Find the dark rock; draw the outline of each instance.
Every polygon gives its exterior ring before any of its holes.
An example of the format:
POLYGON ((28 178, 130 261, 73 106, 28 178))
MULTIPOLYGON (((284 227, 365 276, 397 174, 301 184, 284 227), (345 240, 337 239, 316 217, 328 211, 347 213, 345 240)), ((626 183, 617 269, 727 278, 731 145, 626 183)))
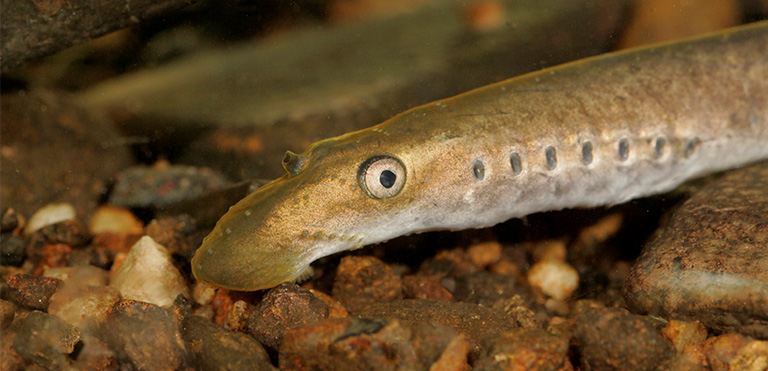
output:
POLYGON ((119 134, 112 124, 73 103, 69 97, 49 91, 38 91, 32 92, 21 91, 3 95, 1 100, 3 117, 3 150, 0 156, 3 165, 0 169, 0 205, 12 205, 21 215, 30 215, 44 205, 54 202, 70 202, 78 215, 90 215, 97 206, 111 179, 118 170, 128 165, 131 159, 127 146, 123 145, 119 134))
POLYGON ((381 303, 367 308, 359 313, 360 317, 375 318, 394 318, 413 323, 437 323, 453 327, 466 337, 470 347, 470 357, 473 358, 479 354, 482 339, 495 334, 515 328, 510 318, 505 314, 476 304, 461 302, 450 303, 441 301, 408 299, 387 303, 381 303))
POLYGON ((347 256, 342 258, 337 269, 336 277, 333 285, 332 296, 343 304, 351 313, 355 313, 370 305, 383 302, 403 299, 402 284, 400 277, 393 272, 392 268, 377 258, 366 256, 347 256))
POLYGON ((734 330, 762 338, 768 338, 768 186, 768 162, 731 172, 706 186, 696 193, 678 209, 656 239, 648 245, 630 273, 625 285, 627 303, 633 311, 684 320, 699 320, 707 326, 722 331, 734 330))
POLYGON ((59 288, 61 284, 61 280, 55 278, 36 276, 25 274, 17 274, 9 278, 7 283, 10 290, 8 299, 23 307, 39 310, 46 310, 48 306, 50 298, 59 288))
POLYGON ((303 370, 307 369, 328 370, 425 370, 438 361, 442 361, 441 366, 445 369, 459 369, 466 368, 466 343, 456 330, 448 326, 431 323, 421 323, 404 321, 361 318, 354 319, 346 318, 324 320, 309 326, 295 328, 287 332, 279 356, 281 370, 303 370), (443 354, 449 351, 454 353, 453 363, 449 365, 443 354), (461 343, 465 345, 462 352, 461 343))
POLYGON ((210 169, 187 166, 159 164, 152 167, 142 166, 131 167, 120 172, 117 177, 117 181, 109 198, 110 204, 122 207, 153 207, 160 208, 182 200, 191 199, 224 187, 228 183, 222 176, 210 169))
POLYGON ((135 369, 168 370, 177 370, 182 366, 186 358, 184 349, 180 341, 181 335, 175 318, 170 311, 152 304, 130 300, 122 300, 116 304, 112 313, 102 325, 99 331, 99 337, 107 343, 111 349, 117 353, 118 359, 131 364, 135 369))
POLYGON ((474 364, 474 370, 537 370, 541 371, 548 370, 555 371, 565 369, 570 363, 568 356, 569 338, 552 334, 540 328, 532 328, 530 329, 515 329, 497 334, 485 340, 485 347, 474 364))
POLYGON ((2 215, 0 218, 0 232, 3 233, 11 232, 19 226, 21 217, 15 209, 11 208, 7 208, 2 211, 2 215))
POLYGON ((13 266, 21 266, 26 256, 26 252, 27 240, 20 236, 9 234, 7 235, 3 235, 0 241, 0 261, 2 265, 13 266))
POLYGON ((670 359, 674 353, 672 344, 661 333, 654 322, 650 318, 633 314, 619 308, 610 308, 591 306, 587 301, 576 304, 573 320, 573 338, 572 345, 576 346, 580 355, 582 367, 586 370, 656 370, 658 365, 670 359))
POLYGON ((21 325, 13 343, 16 351, 24 358, 50 370, 66 369, 70 367, 70 361, 67 355, 73 352, 75 345, 80 339, 80 334, 79 330, 55 316, 35 311, 28 314, 21 325))
POLYGON ((267 292, 262 301, 258 304, 254 313, 249 316, 247 326, 248 332, 262 344, 273 349, 277 350, 286 331, 294 327, 307 325, 328 317, 329 309, 328 305, 308 291, 293 283, 284 283, 267 292))
POLYGON ((201 317, 195 316, 188 316, 184 322, 182 329, 182 336, 195 368, 201 370, 275 370, 266 351, 256 340, 245 334, 228 331, 201 317))

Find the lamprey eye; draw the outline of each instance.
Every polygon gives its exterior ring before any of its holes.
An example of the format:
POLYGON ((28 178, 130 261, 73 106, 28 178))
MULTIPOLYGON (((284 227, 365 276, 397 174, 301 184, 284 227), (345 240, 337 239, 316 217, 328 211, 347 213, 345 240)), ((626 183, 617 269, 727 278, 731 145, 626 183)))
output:
POLYGON ((406 170, 401 161, 396 158, 386 155, 378 155, 370 158, 361 164, 358 174, 358 182, 361 188, 370 196, 377 199, 385 199, 397 195, 402 189, 406 180, 406 170))

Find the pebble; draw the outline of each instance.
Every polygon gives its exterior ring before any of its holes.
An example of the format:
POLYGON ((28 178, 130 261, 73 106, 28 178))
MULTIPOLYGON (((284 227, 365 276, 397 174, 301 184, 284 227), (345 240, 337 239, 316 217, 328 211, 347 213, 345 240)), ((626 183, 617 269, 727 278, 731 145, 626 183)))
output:
POLYGON ((472 245, 467 248, 467 254, 472 263, 479 267, 484 268, 499 261, 501 259, 502 245, 497 241, 484 241, 486 242, 477 243, 472 245))
POLYGON ((25 228, 25 234, 29 235, 42 228, 62 221, 75 219, 75 209, 70 203, 54 203, 53 204, 49 204, 37 210, 29 219, 25 228))
POLYGON ((10 289, 8 299, 18 305, 32 309, 39 310, 47 310, 50 298, 59 288, 62 281, 55 278, 36 276, 25 274, 16 274, 7 281, 8 288, 10 289))
POLYGON ((0 233, 7 233, 11 232, 15 230, 19 227, 24 225, 25 223, 23 216, 18 213, 15 209, 11 208, 7 208, 2 211, 2 215, 0 217, 0 233))
POLYGON ((261 344, 251 337, 245 334, 228 331, 203 318, 196 316, 188 316, 184 321, 181 331, 185 346, 196 369, 205 370, 254 370, 258 371, 277 370, 271 363, 269 356, 261 344))
POLYGON ((104 323, 113 310, 114 305, 120 300, 119 292, 115 288, 107 286, 93 286, 79 285, 71 283, 65 283, 60 290, 51 296, 48 313, 56 316, 71 325, 76 326, 85 332, 87 332, 104 323))
POLYGON ((2 261, 2 265, 18 267, 22 265, 26 256, 26 252, 27 240, 20 236, 13 234, 3 235, 0 241, 0 258, 2 261))
POLYGON ((532 370, 542 371, 549 370, 554 371, 572 369, 568 356, 569 338, 552 334, 541 328, 521 329, 507 331, 497 334, 485 340, 485 346, 479 357, 474 363, 474 370, 532 370))
POLYGON ((768 212, 768 188, 765 183, 768 178, 768 164, 764 163, 732 171, 704 187, 683 204, 670 218, 669 225, 662 229, 657 238, 646 246, 625 283, 626 301, 632 311, 663 317, 684 320, 699 320, 706 326, 719 332, 736 331, 762 338, 768 338, 768 212))
POLYGON ((579 274, 571 265, 561 260, 548 259, 540 261, 533 265, 527 274, 530 285, 540 290, 546 295, 560 301, 567 299, 578 287, 579 283, 579 274))
POLYGON ((224 177, 211 169, 169 164, 165 162, 160 162, 152 166, 136 166, 125 169, 117 176, 117 181, 109 198, 109 203, 116 206, 129 208, 134 207, 164 207, 183 200, 191 199, 222 188, 228 184, 224 177))
POLYGON ((50 268, 45 271, 43 275, 45 277, 57 278, 68 284, 72 284, 78 286, 104 286, 108 284, 109 278, 109 274, 106 270, 90 265, 77 265, 75 266, 50 268))
POLYGON ((248 332, 262 344, 272 349, 277 350, 282 342, 285 332, 294 327, 307 325, 329 317, 329 308, 327 304, 313 295, 310 291, 304 289, 293 283, 284 283, 268 291, 262 300, 257 305, 255 311, 248 319, 247 326, 248 332))
POLYGON ((420 299, 427 299, 451 302, 456 301, 452 293, 445 288, 437 277, 419 274, 414 275, 407 275, 402 278, 403 291, 405 298, 420 299))
POLYGON ((232 305, 231 310, 227 312, 224 323, 224 328, 231 331, 242 332, 247 332, 247 328, 248 320, 255 311, 255 306, 248 303, 242 300, 237 300, 232 305))
POLYGON ((62 244, 72 248, 79 247, 87 245, 91 238, 86 229, 79 221, 73 220, 67 220, 44 226, 27 237, 29 241, 26 248, 26 254, 28 258, 35 262, 39 262, 44 252, 43 251, 48 245, 62 244))
POLYGON ((699 321, 687 322, 674 320, 670 320, 662 330, 662 334, 674 345, 676 352, 681 353, 685 351, 687 347, 702 345, 707 338, 707 330, 699 321))
POLYGON ((396 275, 390 266, 376 258, 368 256, 346 256, 340 261, 336 274, 336 278, 333 284, 332 296, 341 302, 350 313, 356 313, 368 306, 378 303, 403 299, 402 284, 400 276, 396 275))
POLYGON ((174 264, 171 256, 165 248, 154 241, 148 236, 144 236, 132 247, 120 266, 114 273, 110 285, 118 289, 124 299, 138 300, 164 307, 170 307, 179 294, 188 295, 186 281, 174 264))
POLYGON ((151 237, 157 242, 167 248, 170 253, 184 257, 190 261, 197 249, 200 245, 204 236, 200 232, 192 218, 186 214, 182 214, 172 217, 164 216, 153 220, 146 226, 146 234, 151 237))
POLYGON ((412 323, 437 323, 453 327, 461 334, 465 336, 469 344, 470 359, 476 356, 480 353, 482 339, 497 333, 512 329, 516 326, 506 314, 480 305, 463 302, 452 303, 441 301, 410 299, 378 304, 367 308, 358 314, 362 317, 373 318, 391 318, 398 319, 412 323))
POLYGON ((181 335, 175 318, 170 310, 149 303, 130 300, 122 300, 115 305, 112 313, 107 318, 106 322, 100 327, 99 336, 117 354, 119 359, 130 364, 134 369, 166 371, 178 370, 184 360, 184 350, 180 341, 181 335))
POLYGON ((464 370, 468 369, 466 340, 451 327, 432 323, 364 318, 326 319, 309 326, 295 328, 286 332, 284 344, 279 349, 280 370, 299 370, 314 369, 337 370, 464 370))
POLYGON ((455 287, 452 293, 458 301, 473 303, 491 307, 497 303, 513 297, 518 297, 525 298, 526 303, 533 304, 534 300, 530 296, 525 288, 517 284, 514 277, 503 275, 490 273, 486 271, 477 271, 477 272, 461 277, 455 279, 455 287))
POLYGON ((14 318, 16 308, 12 302, 6 300, 0 299, 0 330, 4 330, 10 326, 14 318))
POLYGON ((744 371, 760 371, 768 369, 768 341, 758 340, 735 333, 729 333, 709 338, 705 341, 704 347, 708 363, 713 371, 733 371, 737 370, 744 371))
POLYGON ((328 318, 345 318, 349 316, 349 314, 345 307, 338 301, 329 295, 326 294, 321 291, 313 289, 308 290, 317 298, 321 300, 327 304, 329 308, 328 318))
POLYGON ((80 331, 57 317, 43 312, 34 311, 29 313, 23 321, 13 342, 14 349, 24 358, 35 363, 48 370, 66 370, 71 369, 68 355, 74 351, 75 345, 80 339, 80 331))
POLYGON ((123 208, 107 205, 99 207, 90 218, 88 225, 89 232, 93 235, 97 235, 102 233, 129 234, 143 234, 143 224, 130 210, 123 208))
POLYGON ((652 370, 657 370, 660 364, 672 358, 674 351, 673 344, 661 334, 656 323, 648 317, 632 314, 621 308, 608 308, 586 301, 581 301, 574 305, 572 321, 574 320, 572 345, 576 347, 580 354, 582 367, 586 370, 625 370, 629 371, 652 370))

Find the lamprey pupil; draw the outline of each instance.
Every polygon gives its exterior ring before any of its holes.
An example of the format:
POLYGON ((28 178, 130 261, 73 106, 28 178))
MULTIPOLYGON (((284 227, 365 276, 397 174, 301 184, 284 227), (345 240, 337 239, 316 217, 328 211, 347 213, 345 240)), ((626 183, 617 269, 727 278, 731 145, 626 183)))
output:
POLYGON ((384 170, 380 175, 379 179, 382 186, 386 188, 391 188, 395 183, 397 177, 396 176, 392 171, 388 170, 384 170))

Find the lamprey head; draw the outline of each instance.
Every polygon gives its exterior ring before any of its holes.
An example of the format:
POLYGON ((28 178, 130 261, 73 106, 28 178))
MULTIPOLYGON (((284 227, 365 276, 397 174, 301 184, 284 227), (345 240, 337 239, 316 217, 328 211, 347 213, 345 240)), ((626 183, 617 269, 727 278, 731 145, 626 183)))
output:
POLYGON ((197 279, 228 289, 249 291, 267 288, 299 278, 315 259, 340 251, 358 248, 367 244, 391 238, 403 233, 400 224, 403 220, 403 206, 409 204, 407 163, 393 155, 380 152, 355 133, 316 143, 301 155, 288 153, 284 162, 288 174, 262 187, 230 208, 203 242, 192 261, 192 270, 197 279))

